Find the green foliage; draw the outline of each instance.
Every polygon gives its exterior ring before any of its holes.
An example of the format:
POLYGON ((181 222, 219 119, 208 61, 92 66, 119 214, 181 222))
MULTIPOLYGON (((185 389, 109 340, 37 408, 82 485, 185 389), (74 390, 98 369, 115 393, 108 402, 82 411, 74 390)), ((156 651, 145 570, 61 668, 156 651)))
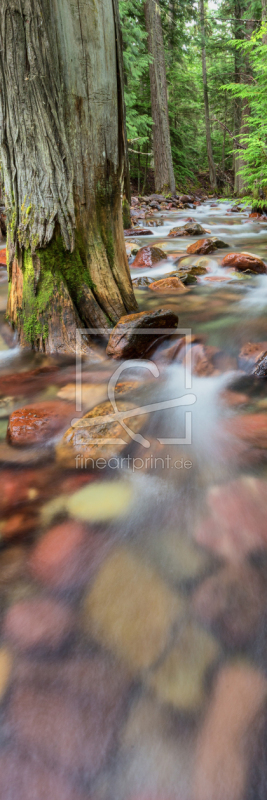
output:
MULTIPOLYGON (((245 58, 250 62, 251 74, 246 83, 235 84, 231 83, 226 87, 231 96, 240 99, 246 111, 245 122, 248 129, 240 134, 239 141, 246 149, 241 151, 243 163, 240 172, 245 180, 249 197, 253 196, 255 205, 262 207, 266 206, 267 190, 267 45, 262 43, 262 36, 267 33, 267 23, 258 30, 254 32, 249 40, 241 42, 235 41, 235 48, 241 51, 245 58)), ((240 154, 240 150, 234 151, 240 154)))

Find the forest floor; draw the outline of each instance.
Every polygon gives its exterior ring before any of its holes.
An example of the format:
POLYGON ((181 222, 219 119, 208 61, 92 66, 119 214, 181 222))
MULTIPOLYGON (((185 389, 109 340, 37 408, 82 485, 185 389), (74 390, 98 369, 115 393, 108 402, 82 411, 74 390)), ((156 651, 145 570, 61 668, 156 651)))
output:
POLYGON ((141 317, 123 321, 119 338, 111 332, 109 351, 98 343, 93 358, 48 356, 19 348, 15 336, 4 320, 7 295, 4 241, 0 248, 0 445, 1 507, 0 590, 1 622, 0 663, 0 795, 3 800, 208 800, 242 800, 259 795, 267 780, 263 743, 266 729, 267 475, 267 220, 230 201, 178 199, 174 205, 152 196, 132 201, 132 227, 126 235, 126 247, 141 317))

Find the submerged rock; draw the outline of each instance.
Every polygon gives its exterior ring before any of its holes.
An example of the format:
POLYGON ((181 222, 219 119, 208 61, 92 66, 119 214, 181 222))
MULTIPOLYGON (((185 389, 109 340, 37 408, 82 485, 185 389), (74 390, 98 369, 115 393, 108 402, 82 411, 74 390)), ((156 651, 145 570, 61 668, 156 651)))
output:
POLYGON ((136 278, 132 280, 133 285, 139 287, 149 286, 153 281, 151 277, 150 279, 148 276, 141 276, 143 277, 136 278))
POLYGON ((107 554, 111 545, 103 534, 96 534, 90 530, 81 522, 74 520, 68 521, 54 526, 47 531, 34 547, 28 561, 28 570, 33 578, 48 588, 62 591, 75 589, 91 579, 107 554))
POLYGON ((212 695, 209 709, 199 733, 194 774, 194 790, 192 795, 195 800, 239 800, 244 799, 247 777, 249 768, 257 742, 259 730, 259 717, 267 698, 267 681, 265 675, 248 661, 241 660, 227 664, 222 668, 217 678, 212 695))
POLYGON ((133 673, 146 669, 155 663, 168 645, 174 625, 184 612, 184 599, 170 590, 154 569, 146 565, 127 548, 118 547, 105 562, 85 600, 83 614, 83 625, 88 634, 102 645, 112 650, 119 656, 124 658, 133 673))
POLYGON ((207 671, 220 655, 220 648, 214 637, 191 621, 182 627, 177 636, 177 642, 157 669, 149 674, 147 683, 154 690, 161 701, 167 703, 184 712, 195 712, 199 710, 205 698, 206 691, 204 682, 207 671))
POLYGON ((164 278, 150 283, 149 288, 154 291, 159 292, 175 292, 176 294, 183 293, 189 291, 178 278, 176 275, 172 277, 164 278))
POLYGON ((135 226, 135 227, 129 229, 125 229, 124 232, 124 237, 135 236, 147 235, 151 236, 151 229, 147 229, 143 227, 139 227, 135 226))
POLYGON ((267 268, 264 262, 259 258, 248 253, 230 253, 224 257, 221 263, 221 266, 226 267, 232 267, 238 270, 242 271, 246 271, 246 270, 257 273, 267 273, 267 268))
POLYGON ((178 324, 178 316, 170 310, 166 309, 160 309, 152 312, 145 312, 123 316, 115 326, 110 336, 108 346, 106 350, 107 354, 115 358, 128 358, 137 357, 145 354, 153 342, 154 342, 163 335, 166 328, 176 328, 178 324), (142 333, 142 329, 149 330, 151 327, 157 330, 150 334, 142 333))
POLYGON ((267 342, 259 342, 255 343, 247 342, 242 348, 239 354, 238 361, 239 367, 249 372, 254 372, 254 368, 263 357, 267 357, 267 342))
POLYGON ((50 598, 33 597, 16 603, 7 610, 3 624, 3 636, 18 650, 30 650, 42 648, 48 649, 50 652, 56 650, 69 639, 70 635, 74 630, 74 615, 68 606, 50 598))
POLYGON ((240 647, 254 640, 259 630, 259 626, 266 609, 267 589, 263 577, 251 566, 244 563, 234 565, 229 565, 204 581, 195 592, 192 601, 192 608, 197 617, 204 625, 209 627, 228 647, 240 647))
POLYGON ((131 265, 131 269, 134 268, 143 268, 152 267, 156 263, 162 260, 167 258, 167 254, 160 248, 155 246, 147 246, 139 249, 137 254, 134 260, 131 265))

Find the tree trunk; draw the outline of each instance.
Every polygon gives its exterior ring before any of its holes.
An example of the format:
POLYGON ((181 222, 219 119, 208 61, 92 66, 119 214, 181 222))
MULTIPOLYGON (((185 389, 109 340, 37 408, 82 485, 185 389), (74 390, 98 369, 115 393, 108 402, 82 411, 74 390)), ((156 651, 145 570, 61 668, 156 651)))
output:
POLYGON ((213 189, 217 189, 216 173, 213 155, 211 137, 209 113, 208 84, 207 83, 206 57, 205 36, 205 25, 204 4, 204 0, 199 0, 200 17, 201 35, 202 66, 203 85, 205 116, 205 118, 207 151, 209 168, 209 176, 211 185, 213 189))
MULTIPOLYGON (((247 182, 243 175, 239 174, 239 172, 245 165, 245 159, 241 156, 242 151, 239 151, 239 153, 235 155, 235 193, 240 196, 246 194, 247 188, 247 182)), ((240 121, 238 133, 242 144, 242 135, 245 135, 249 133, 249 122, 250 110, 248 102, 246 98, 241 98, 240 103, 240 121)), ((244 55, 243 60, 239 61, 239 78, 238 82, 244 83, 248 83, 251 79, 252 74, 248 54, 244 55)), ((242 34, 240 31, 238 38, 245 38, 250 39, 253 32, 254 25, 252 19, 245 22, 243 20, 243 29, 242 34)), ((240 11, 240 18, 242 18, 243 9, 239 7, 240 11)))
POLYGON ((153 59, 150 65, 150 75, 151 101, 153 125, 153 144, 155 179, 155 188, 156 192, 169 191, 175 195, 175 181, 172 158, 169 124, 166 73, 163 36, 159 3, 158 0, 146 0, 145 7, 145 12, 146 28, 148 36, 148 50, 153 59))
POLYGON ((121 193, 127 167, 121 48, 117 0, 54 0, 0 0, 0 141, 4 178, 8 228, 8 258, 10 285, 8 312, 10 320, 18 329, 21 343, 30 342, 34 348, 49 351, 73 349, 76 327, 107 327, 109 321, 114 322, 123 314, 136 308, 125 250, 122 221, 121 193))
MULTIPOLYGON (((262 22, 266 24, 267 22, 267 0, 262 0, 262 22)), ((267 33, 265 33, 262 38, 262 42, 266 45, 267 43, 267 33)))

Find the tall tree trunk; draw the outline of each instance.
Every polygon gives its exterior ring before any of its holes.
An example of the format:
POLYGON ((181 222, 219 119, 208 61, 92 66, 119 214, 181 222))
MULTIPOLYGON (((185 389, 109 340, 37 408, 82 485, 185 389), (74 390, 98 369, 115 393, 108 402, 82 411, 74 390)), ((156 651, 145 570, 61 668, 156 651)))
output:
POLYGON ((74 348, 76 327, 107 327, 108 321, 114 322, 125 312, 136 308, 124 244, 121 207, 121 190, 125 175, 126 145, 122 74, 121 47, 117 0, 16 0, 0 0, 0 143, 4 177, 8 227, 8 258, 10 285, 8 308, 9 318, 18 329, 21 343, 30 342, 34 348, 50 352, 74 348))
MULTIPOLYGON (((267 0, 262 0, 262 22, 266 24, 267 22, 267 0)), ((262 38, 262 40, 263 44, 267 44, 267 33, 265 33, 262 38)))
POLYGON ((146 28, 148 36, 148 49, 153 59, 150 65, 150 77, 151 99, 153 126, 153 146, 154 156, 155 186, 156 192, 169 191, 175 195, 175 181, 172 158, 169 124, 167 90, 166 72, 163 37, 160 8, 158 0, 146 0, 145 7, 145 12, 146 28))
MULTIPOLYGON (((246 194, 247 186, 246 180, 242 174, 239 174, 241 169, 245 166, 245 159, 241 156, 244 151, 240 151, 235 156, 235 193, 240 196, 246 194)), ((238 135, 241 137, 241 144, 242 142, 242 135, 245 135, 249 133, 249 122, 250 110, 248 102, 246 98, 241 98, 240 102, 239 111, 240 115, 238 135)), ((238 82, 247 83, 250 81, 252 73, 248 54, 245 54, 238 63, 238 82)), ((240 24, 237 19, 237 31, 239 40, 245 38, 250 39, 253 32, 254 25, 252 20, 243 21, 243 31, 240 30, 240 24)), ((245 9, 238 5, 238 11, 240 20, 245 9)))
POLYGON ((215 189, 217 188, 216 173, 213 155, 211 137, 209 113, 208 84, 207 83, 206 57, 205 36, 205 23, 204 4, 204 0, 199 0, 200 19, 201 35, 202 66, 203 85, 205 116, 205 118, 207 151, 209 168, 209 175, 211 186, 215 189))

